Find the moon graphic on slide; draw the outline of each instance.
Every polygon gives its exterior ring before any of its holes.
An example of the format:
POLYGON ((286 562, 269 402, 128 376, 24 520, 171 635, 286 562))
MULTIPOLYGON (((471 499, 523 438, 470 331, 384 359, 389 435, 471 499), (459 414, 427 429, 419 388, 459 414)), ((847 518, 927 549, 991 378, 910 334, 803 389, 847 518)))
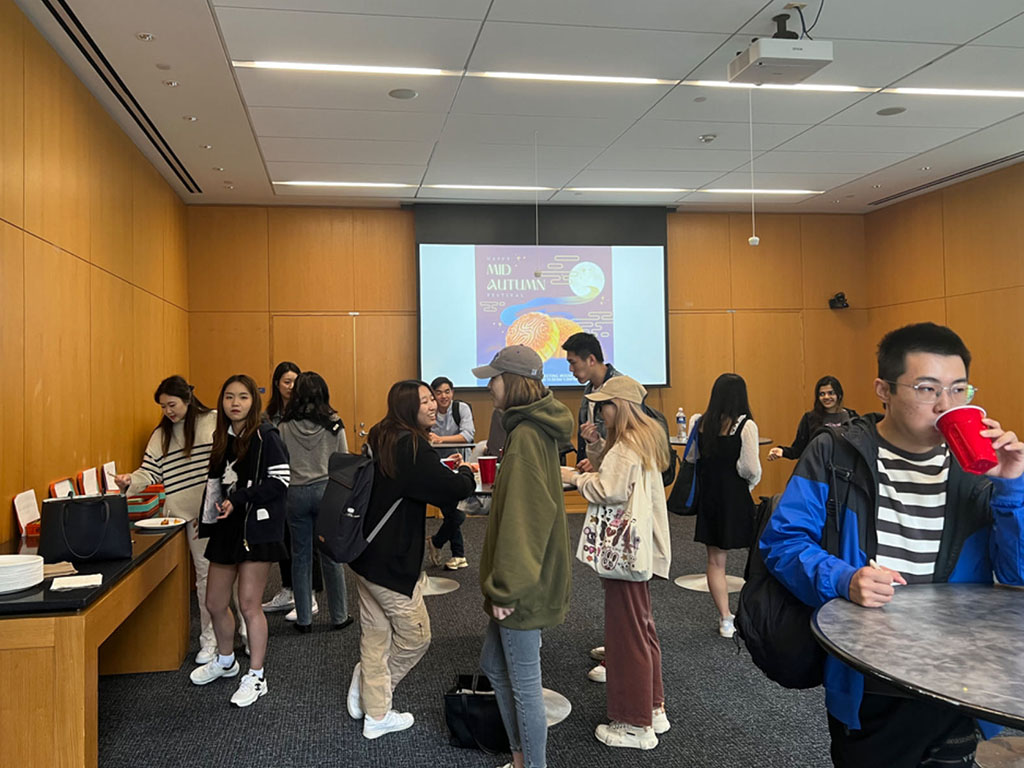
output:
POLYGON ((569 274, 569 285, 574 294, 581 297, 595 298, 605 286, 605 276, 603 270, 595 263, 588 261, 584 261, 573 267, 569 274))

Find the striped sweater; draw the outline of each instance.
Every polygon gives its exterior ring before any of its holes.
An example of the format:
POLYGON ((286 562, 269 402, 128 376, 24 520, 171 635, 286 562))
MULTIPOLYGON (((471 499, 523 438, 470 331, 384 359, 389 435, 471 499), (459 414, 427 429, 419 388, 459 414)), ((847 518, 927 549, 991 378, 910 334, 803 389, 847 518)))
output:
POLYGON ((190 520, 197 518, 200 513, 203 491, 208 473, 213 434, 218 416, 215 411, 197 415, 195 426, 195 440, 190 456, 184 456, 184 423, 180 422, 174 425, 167 455, 163 455, 161 429, 154 430, 146 447, 141 467, 133 472, 131 485, 127 491, 129 495, 137 494, 149 484, 163 484, 167 495, 163 514, 190 520))

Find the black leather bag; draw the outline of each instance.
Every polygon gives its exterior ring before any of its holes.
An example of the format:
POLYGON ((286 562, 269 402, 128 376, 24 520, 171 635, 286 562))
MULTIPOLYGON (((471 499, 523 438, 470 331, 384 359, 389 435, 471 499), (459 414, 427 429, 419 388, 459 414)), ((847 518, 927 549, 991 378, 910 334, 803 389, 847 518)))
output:
POLYGON ((480 750, 488 754, 508 753, 510 749, 508 737, 499 711, 495 694, 487 677, 481 674, 457 676, 455 686, 445 694, 445 718, 450 734, 449 742, 453 746, 480 750))
POLYGON ((124 495, 98 495, 44 500, 41 511, 41 526, 38 553, 47 562, 69 561, 74 562, 87 562, 126 559, 133 555, 126 499, 124 495))

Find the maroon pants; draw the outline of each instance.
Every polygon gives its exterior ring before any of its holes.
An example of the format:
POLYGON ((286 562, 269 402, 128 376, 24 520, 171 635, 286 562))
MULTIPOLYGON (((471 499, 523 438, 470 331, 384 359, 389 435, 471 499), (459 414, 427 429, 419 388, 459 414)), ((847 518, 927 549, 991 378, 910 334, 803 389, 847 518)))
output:
POLYGON ((648 582, 633 582, 605 579, 605 662, 607 673, 607 712, 609 719, 637 726, 650 726, 652 722, 652 710, 664 703, 660 646, 652 614, 648 582))

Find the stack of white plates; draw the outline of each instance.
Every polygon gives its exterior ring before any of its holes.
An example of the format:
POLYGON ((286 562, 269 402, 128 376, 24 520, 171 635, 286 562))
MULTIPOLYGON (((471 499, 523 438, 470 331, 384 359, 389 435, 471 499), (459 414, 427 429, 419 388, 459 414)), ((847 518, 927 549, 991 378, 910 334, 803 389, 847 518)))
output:
POLYGON ((0 594, 10 593, 29 588, 43 582, 43 558, 36 555, 0 555, 0 594))

